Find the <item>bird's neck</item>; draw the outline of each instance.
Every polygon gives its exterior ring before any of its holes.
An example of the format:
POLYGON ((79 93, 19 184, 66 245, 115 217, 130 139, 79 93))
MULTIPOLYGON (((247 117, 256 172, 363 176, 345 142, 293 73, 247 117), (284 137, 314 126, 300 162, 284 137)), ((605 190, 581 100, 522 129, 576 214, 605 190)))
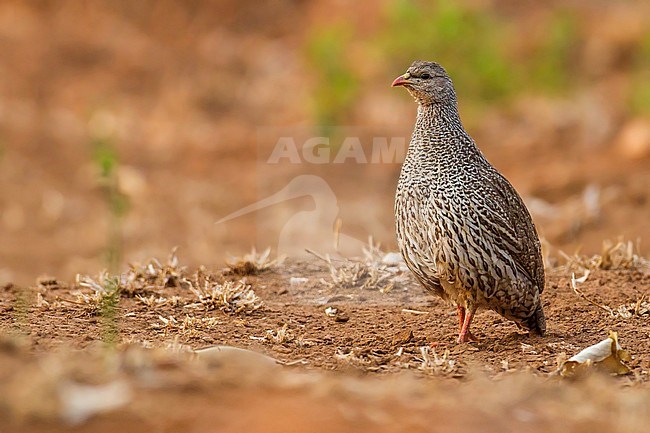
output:
POLYGON ((457 168, 477 156, 481 155, 473 140, 465 130, 461 122, 456 104, 435 105, 419 105, 416 123, 405 161, 406 168, 413 171, 415 167, 424 168, 428 171, 447 170, 452 162, 457 168))
POLYGON ((426 139, 436 138, 436 141, 452 136, 463 135, 467 135, 461 122, 456 103, 440 104, 418 105, 417 118, 414 133, 414 139, 416 135, 426 139))

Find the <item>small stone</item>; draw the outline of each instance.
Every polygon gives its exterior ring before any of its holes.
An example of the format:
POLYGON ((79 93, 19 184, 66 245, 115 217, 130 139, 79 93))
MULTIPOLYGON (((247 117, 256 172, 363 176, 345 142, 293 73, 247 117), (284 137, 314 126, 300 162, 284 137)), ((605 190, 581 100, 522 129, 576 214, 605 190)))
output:
POLYGON ((344 323, 349 321, 349 317, 346 313, 339 311, 339 315, 338 313, 334 318, 335 322, 337 322, 344 323))
POLYGON ((397 252, 390 252, 386 254, 385 254, 383 258, 382 259, 382 263, 391 266, 396 266, 404 262, 403 261, 401 254, 397 252))
POLYGON ((302 285, 308 282, 309 281, 308 278, 300 277, 291 277, 290 281, 290 285, 293 286, 297 286, 302 285))
POLYGON ((414 337, 413 331, 409 329, 410 330, 404 330, 399 333, 393 340, 393 344, 398 345, 402 344, 406 344, 412 341, 414 337))
POLYGON ((617 146, 621 154, 628 159, 640 159, 650 155, 650 120, 641 118, 637 118, 630 121, 623 127, 615 140, 617 146))
POLYGON ((334 307, 330 306, 325 309, 325 314, 330 317, 334 319, 335 322, 345 322, 349 321, 349 316, 339 308, 334 307))

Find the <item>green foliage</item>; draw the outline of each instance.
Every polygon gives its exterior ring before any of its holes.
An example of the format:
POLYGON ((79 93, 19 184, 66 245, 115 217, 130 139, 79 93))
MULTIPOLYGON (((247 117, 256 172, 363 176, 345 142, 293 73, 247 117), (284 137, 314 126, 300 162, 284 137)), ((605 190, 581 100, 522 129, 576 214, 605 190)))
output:
POLYGON ((630 108, 633 113, 638 114, 650 114, 650 73, 646 73, 644 74, 639 74, 639 77, 634 80, 633 87, 630 97, 630 108))
POLYGON ((556 92, 566 89, 569 83, 571 63, 575 43, 578 35, 575 17, 567 11, 557 11, 551 18, 545 34, 545 38, 541 41, 541 45, 528 65, 524 65, 525 71, 529 77, 533 86, 546 91, 556 92))
POLYGON ((118 184, 117 171, 119 164, 117 153, 113 144, 113 140, 108 137, 96 137, 91 139, 91 143, 93 151, 92 157, 100 175, 100 182, 104 192, 110 212, 117 217, 123 217, 129 209, 129 203, 127 197, 119 191, 118 184))
MULTIPOLYGON (((580 25, 578 12, 567 5, 545 10, 549 13, 536 18, 541 26, 529 30, 524 23, 515 22, 507 16, 507 8, 483 5, 468 1, 436 0, 389 0, 385 4, 383 23, 369 39, 362 50, 352 52, 349 47, 359 47, 364 42, 352 40, 357 36, 344 25, 336 24, 315 29, 309 37, 306 53, 309 65, 314 72, 314 110, 316 122, 321 125, 336 125, 348 115, 358 91, 360 75, 356 74, 352 64, 367 68, 362 76, 372 76, 374 68, 383 76, 401 72, 415 59, 438 61, 446 68, 452 77, 464 106, 464 120, 470 125, 479 118, 471 113, 481 113, 483 104, 507 103, 514 95, 537 93, 571 95, 571 89, 593 79, 587 66, 578 63, 585 58, 579 54, 585 47, 584 32, 589 30, 580 25), (365 55, 363 59, 352 58, 357 52, 365 55)), ((632 86, 629 102, 630 112, 650 114, 650 32, 638 49, 632 69, 632 86)))
POLYGON ((414 59, 434 59, 443 65, 453 77, 458 89, 464 93, 479 100, 493 100, 507 96, 512 92, 515 82, 511 65, 507 57, 504 24, 484 10, 475 10, 468 8, 457 2, 445 0, 429 3, 422 3, 406 0, 394 0, 387 9, 387 24, 384 31, 379 35, 378 42, 386 58, 390 58, 391 62, 407 66, 414 59))
POLYGON ((111 346, 115 346, 119 334, 119 330, 117 316, 117 308, 120 297, 119 277, 115 276, 107 279, 104 288, 105 292, 102 296, 99 307, 103 328, 103 340, 111 346))
POLYGON ((104 133, 91 134, 92 159, 98 170, 100 178, 99 180, 100 184, 109 214, 109 223, 108 244, 105 252, 108 268, 113 272, 117 271, 122 257, 122 250, 121 219, 128 212, 129 206, 128 198, 119 190, 117 169, 119 165, 118 155, 115 149, 114 142, 112 135, 104 133))
MULTIPOLYGON (((352 32, 345 26, 339 24, 333 26, 315 29, 308 37, 306 48, 306 57, 315 79, 313 107, 317 123, 325 128, 337 125, 348 115, 354 98, 357 94, 359 83, 359 79, 353 71, 347 56, 346 47, 352 39, 352 32)), ((331 131, 325 130, 326 134, 331 131)))
POLYGON ((646 115, 650 114, 650 32, 647 32, 642 42, 635 52, 629 100, 630 109, 633 113, 646 115))
POLYGON ((30 335, 30 326, 29 313, 31 305, 34 303, 34 295, 27 289, 23 288, 19 288, 17 292, 15 302, 13 306, 15 330, 18 335, 30 335))
POLYGON ((108 137, 92 137, 93 156, 93 160, 98 168, 100 169, 100 174, 102 178, 110 178, 115 174, 118 166, 118 158, 112 142, 112 139, 108 137))

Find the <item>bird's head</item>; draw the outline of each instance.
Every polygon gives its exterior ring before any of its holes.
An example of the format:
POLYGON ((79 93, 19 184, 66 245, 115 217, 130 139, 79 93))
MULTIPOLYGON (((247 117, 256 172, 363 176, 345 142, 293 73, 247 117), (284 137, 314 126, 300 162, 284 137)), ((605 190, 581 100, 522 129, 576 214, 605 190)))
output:
POLYGON ((441 105, 445 104, 456 103, 456 96, 452 81, 442 66, 434 62, 415 60, 407 70, 406 73, 396 78, 392 83, 392 87, 401 86, 405 87, 420 105, 441 105))

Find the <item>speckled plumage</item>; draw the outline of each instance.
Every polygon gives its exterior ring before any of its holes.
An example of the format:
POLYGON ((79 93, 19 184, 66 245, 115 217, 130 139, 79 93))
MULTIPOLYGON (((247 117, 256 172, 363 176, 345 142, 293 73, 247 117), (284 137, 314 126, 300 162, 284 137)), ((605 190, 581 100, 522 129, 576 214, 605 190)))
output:
POLYGON ((459 117, 453 84, 442 67, 436 63, 416 61, 403 76, 397 78, 392 85, 406 87, 418 103, 417 121, 398 183, 395 201, 396 230, 399 247, 407 265, 425 289, 458 306, 460 325, 459 343, 474 338, 469 329, 474 312, 479 308, 489 308, 525 328, 544 335, 545 321, 540 296, 544 288, 544 271, 540 245, 531 217, 519 195, 509 182, 488 162, 463 127, 459 117))

